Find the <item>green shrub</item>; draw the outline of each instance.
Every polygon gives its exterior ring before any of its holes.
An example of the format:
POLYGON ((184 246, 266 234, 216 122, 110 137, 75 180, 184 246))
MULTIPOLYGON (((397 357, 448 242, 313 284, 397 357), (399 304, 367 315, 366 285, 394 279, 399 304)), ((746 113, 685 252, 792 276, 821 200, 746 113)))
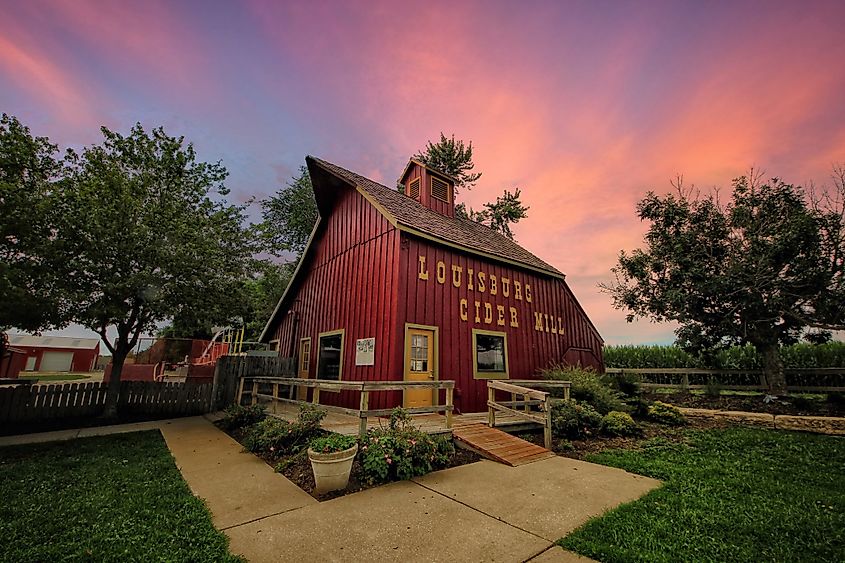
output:
POLYGON ((641 434, 641 429, 631 417, 628 413, 613 411, 604 416, 601 421, 600 430, 605 434, 611 436, 622 436, 620 437, 635 436, 641 434))
POLYGON ((721 394, 721 385, 717 379, 713 377, 710 377, 704 387, 704 395, 710 397, 719 397, 721 394))
POLYGON ((454 445, 443 436, 431 436, 411 426, 410 418, 403 409, 394 409, 387 429, 371 429, 361 442, 360 451, 362 472, 365 480, 371 484, 399 480, 404 480, 425 474, 433 470, 448 465, 454 454, 454 445))
POLYGON ((627 398, 632 398, 640 396, 642 391, 641 386, 640 377, 636 374, 628 372, 621 373, 605 374, 602 379, 607 382, 610 387, 623 395, 627 398))
POLYGON ((686 423, 686 419, 682 412, 675 406, 659 401, 655 401, 648 409, 647 417, 651 420, 663 424, 677 426, 682 425, 686 423))
POLYGON ((572 399, 588 403, 601 414, 606 414, 612 411, 626 411, 627 407, 622 399, 622 394, 611 388, 609 384, 605 383, 598 374, 593 371, 575 367, 556 366, 541 372, 544 378, 548 379, 568 381, 572 383, 570 391, 572 399))
POLYGON ((845 394, 838 392, 831 392, 827 394, 826 399, 828 403, 835 405, 845 405, 845 394))
POLYGON ((329 434, 312 440, 309 446, 312 451, 319 453, 330 453, 343 451, 353 447, 358 440, 353 436, 342 435, 337 433, 331 433, 329 434))
POLYGON ((244 445, 250 452, 269 454, 276 456, 294 454, 308 447, 309 442, 323 433, 320 427, 320 422, 326 413, 310 405, 303 405, 296 421, 290 422, 273 417, 269 417, 254 425, 245 438, 244 445))
POLYGON ((648 417, 648 411, 654 402, 641 396, 639 397, 634 397, 627 400, 628 409, 632 417, 639 419, 644 419, 648 417))
POLYGON ((552 408, 552 431, 555 438, 581 439, 593 434, 601 425, 602 417, 591 405, 573 400, 555 403, 552 408))
POLYGON ((224 417, 221 421, 221 424, 224 428, 232 430, 253 425, 265 419, 267 415, 264 405, 255 404, 251 406, 231 405, 224 410, 224 417))

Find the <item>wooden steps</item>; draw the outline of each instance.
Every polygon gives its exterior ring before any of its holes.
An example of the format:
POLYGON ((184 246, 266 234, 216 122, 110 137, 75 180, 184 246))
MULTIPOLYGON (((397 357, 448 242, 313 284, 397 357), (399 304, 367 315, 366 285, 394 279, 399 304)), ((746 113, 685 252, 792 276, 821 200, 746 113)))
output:
POLYGON ((547 449, 483 424, 472 424, 453 429, 453 437, 459 445, 473 451, 487 458, 512 466, 516 466, 553 457, 555 454, 547 449))

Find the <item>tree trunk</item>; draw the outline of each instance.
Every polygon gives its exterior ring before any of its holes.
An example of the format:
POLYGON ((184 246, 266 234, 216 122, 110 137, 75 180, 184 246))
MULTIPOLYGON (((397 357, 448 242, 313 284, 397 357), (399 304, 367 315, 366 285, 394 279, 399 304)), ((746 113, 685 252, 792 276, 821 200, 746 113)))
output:
POLYGON ((776 396, 783 396, 787 395, 786 381, 784 372, 784 368, 779 353, 779 346, 776 344, 767 344, 759 348, 762 357, 763 369, 769 388, 769 394, 776 396))
POLYGON ((113 419, 117 418, 118 412, 118 403, 120 391, 120 385, 122 370, 129 351, 118 345, 112 356, 112 367, 109 385, 107 390, 105 408, 101 418, 108 419, 113 419))

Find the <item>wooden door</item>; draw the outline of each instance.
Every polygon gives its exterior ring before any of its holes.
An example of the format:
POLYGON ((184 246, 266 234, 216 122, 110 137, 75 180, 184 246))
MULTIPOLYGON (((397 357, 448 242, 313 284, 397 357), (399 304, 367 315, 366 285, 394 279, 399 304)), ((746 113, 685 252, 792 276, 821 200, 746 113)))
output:
MULTIPOLYGON (((435 342, 434 337, 434 331, 418 329, 408 329, 406 341, 405 381, 431 381, 435 379, 434 353, 435 342)), ((409 408, 429 406, 433 406, 433 391, 430 387, 421 389, 405 390, 404 406, 409 408)))
MULTIPOLYGON (((310 378, 311 338, 304 338, 300 340, 298 367, 298 377, 306 379, 310 378)), ((297 387, 297 399, 299 400, 308 401, 308 387, 297 387)))

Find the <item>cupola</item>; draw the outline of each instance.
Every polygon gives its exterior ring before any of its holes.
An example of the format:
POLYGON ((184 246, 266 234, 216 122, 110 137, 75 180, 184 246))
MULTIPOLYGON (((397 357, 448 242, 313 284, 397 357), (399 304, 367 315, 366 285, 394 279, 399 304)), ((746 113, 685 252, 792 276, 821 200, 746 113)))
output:
POLYGON ((417 201, 422 205, 442 215, 450 217, 455 217, 454 190, 454 179, 429 167, 417 159, 411 159, 405 169, 398 182, 404 187, 405 195, 417 201))

